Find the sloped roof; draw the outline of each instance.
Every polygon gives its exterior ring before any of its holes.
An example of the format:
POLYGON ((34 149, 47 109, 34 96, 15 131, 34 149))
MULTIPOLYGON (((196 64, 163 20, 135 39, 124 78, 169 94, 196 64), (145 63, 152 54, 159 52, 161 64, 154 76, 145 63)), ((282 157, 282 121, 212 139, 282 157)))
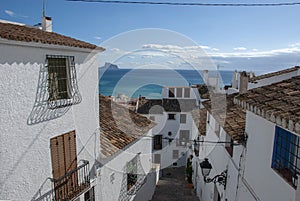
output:
POLYGON ((203 109, 196 109, 191 112, 193 120, 197 127, 199 132, 199 135, 206 135, 206 131, 207 117, 207 109, 205 108, 201 108, 203 109))
POLYGON ((53 32, 49 32, 41 30, 40 29, 16 24, 6 23, 0 22, 0 38, 6 39, 9 40, 25 42, 30 42, 47 44, 74 47, 89 49, 94 50, 92 49, 97 49, 102 51, 105 49, 95 45, 85 42, 69 37, 59 34, 53 32))
POLYGON ((276 76, 289 73, 297 70, 300 69, 300 66, 297 66, 290 68, 274 72, 265 74, 258 76, 256 76, 250 79, 249 82, 254 83, 258 80, 259 80, 272 77, 275 76, 276 76))
POLYGON ((138 113, 143 114, 161 114, 164 112, 162 111, 171 112, 190 112, 196 108, 197 108, 197 103, 196 99, 145 99, 141 101, 139 101, 139 105, 137 111, 138 113))
POLYGON ((238 94, 224 95, 218 95, 216 94, 210 97, 213 99, 205 101, 202 104, 216 120, 222 127, 225 131, 232 139, 236 141, 241 142, 244 140, 244 135, 246 120, 246 111, 237 105, 235 105, 233 101, 234 97, 238 94))
POLYGON ((256 114, 289 130, 300 134, 300 76, 295 76, 295 77, 280 82, 265 86, 250 90, 245 94, 240 94, 234 98, 234 102, 239 105, 243 108, 248 110, 256 114))
POLYGON ((104 157, 108 157, 112 155, 122 149, 126 147, 141 137, 145 134, 152 128, 156 125, 154 123, 145 117, 138 114, 122 106, 117 104, 106 97, 99 95, 100 105, 100 148, 101 153, 104 157))

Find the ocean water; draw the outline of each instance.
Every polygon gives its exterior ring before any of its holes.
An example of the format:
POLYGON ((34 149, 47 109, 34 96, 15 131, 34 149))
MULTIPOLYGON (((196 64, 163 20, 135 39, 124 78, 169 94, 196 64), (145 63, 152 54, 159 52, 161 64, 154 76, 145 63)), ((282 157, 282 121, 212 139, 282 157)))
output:
MULTIPOLYGON (((188 86, 194 84, 202 84, 203 80, 200 74, 195 70, 178 70, 156 69, 111 69, 107 70, 99 69, 99 93, 108 96, 112 95, 115 96, 119 94, 124 94, 129 97, 137 98, 139 95, 144 96, 148 98, 161 98, 161 94, 162 86, 188 86)), ((229 85, 232 79, 233 71, 219 71, 222 78, 223 85, 229 85)), ((216 76, 216 72, 210 72, 209 76, 216 76)))

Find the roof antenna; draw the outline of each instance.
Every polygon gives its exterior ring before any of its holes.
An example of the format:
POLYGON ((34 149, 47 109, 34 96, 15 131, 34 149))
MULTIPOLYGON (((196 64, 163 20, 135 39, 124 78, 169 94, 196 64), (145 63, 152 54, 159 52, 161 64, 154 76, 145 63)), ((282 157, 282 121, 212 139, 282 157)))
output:
POLYGON ((42 17, 45 17, 45 0, 43 0, 43 6, 42 17))

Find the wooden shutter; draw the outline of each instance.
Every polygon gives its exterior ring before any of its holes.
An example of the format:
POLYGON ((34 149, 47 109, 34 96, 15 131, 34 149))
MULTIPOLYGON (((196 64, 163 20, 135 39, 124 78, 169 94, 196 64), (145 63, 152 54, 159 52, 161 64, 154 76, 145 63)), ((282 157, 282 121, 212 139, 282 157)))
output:
MULTIPOLYGON (((75 130, 58 136, 50 139, 51 156, 53 176, 54 179, 58 179, 65 175, 69 172, 75 170, 77 167, 76 139, 76 138, 75 130)), ((67 195, 72 193, 76 188, 78 184, 78 177, 77 173, 74 173, 59 182, 55 183, 55 194, 56 200, 63 200, 67 195)))

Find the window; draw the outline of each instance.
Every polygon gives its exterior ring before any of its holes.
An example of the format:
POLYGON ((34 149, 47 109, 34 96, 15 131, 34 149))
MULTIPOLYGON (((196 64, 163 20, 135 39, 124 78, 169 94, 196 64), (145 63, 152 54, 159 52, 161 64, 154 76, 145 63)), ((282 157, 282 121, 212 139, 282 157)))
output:
POLYGON ((290 183, 292 184, 292 179, 296 174, 300 174, 300 149, 299 136, 297 136, 288 131, 277 126, 276 125, 275 132, 275 137, 273 151, 272 164, 272 168, 275 170, 284 178, 290 183))
POLYGON ((63 56, 47 56, 48 77, 48 83, 49 101, 52 101, 64 99, 68 99, 72 98, 71 91, 71 80, 70 82, 71 76, 70 67, 71 57, 63 56))
POLYGON ((180 130, 179 141, 179 142, 178 146, 186 146, 189 141, 189 130, 180 130))
POLYGON ((154 150, 161 150, 162 148, 162 135, 155 135, 154 138, 154 150))
POLYGON ((177 88, 176 91, 176 96, 178 97, 182 97, 182 88, 177 88))
POLYGON ((186 114, 180 114, 180 122, 181 124, 185 124, 186 122, 186 114))
POLYGON ((84 201, 95 201, 95 197, 94 188, 93 186, 91 189, 84 194, 84 201))
POLYGON ((190 96, 190 88, 184 88, 184 96, 185 98, 189 98, 190 96))
POLYGON ((176 90, 173 88, 169 88, 169 97, 175 97, 174 93, 175 94, 174 92, 176 90))
POLYGON ((127 162, 126 166, 127 172, 127 191, 129 191, 137 182, 137 157, 134 157, 131 161, 127 162))
POLYGON ((173 159, 178 159, 179 157, 179 150, 173 150, 173 159))
POLYGON ((168 119, 171 120, 175 120, 175 114, 168 114, 168 119))
POLYGON ((155 116, 150 116, 149 119, 153 121, 155 121, 155 116))

